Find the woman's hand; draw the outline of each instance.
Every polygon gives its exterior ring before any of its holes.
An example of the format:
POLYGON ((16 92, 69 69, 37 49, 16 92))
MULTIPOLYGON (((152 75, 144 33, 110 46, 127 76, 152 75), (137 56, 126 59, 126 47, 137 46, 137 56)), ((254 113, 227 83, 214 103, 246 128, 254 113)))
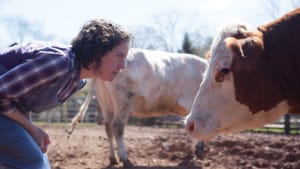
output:
POLYGON ((41 149, 43 153, 46 153, 47 151, 48 145, 50 144, 50 140, 48 134, 38 127, 34 125, 33 124, 31 131, 29 131, 32 136, 35 140, 38 145, 41 149))
POLYGON ((48 145, 50 144, 50 140, 48 134, 38 127, 33 124, 30 119, 20 112, 18 110, 17 112, 11 113, 6 113, 2 114, 4 115, 20 124, 21 126, 25 128, 34 139, 40 148, 43 153, 47 152, 48 145))

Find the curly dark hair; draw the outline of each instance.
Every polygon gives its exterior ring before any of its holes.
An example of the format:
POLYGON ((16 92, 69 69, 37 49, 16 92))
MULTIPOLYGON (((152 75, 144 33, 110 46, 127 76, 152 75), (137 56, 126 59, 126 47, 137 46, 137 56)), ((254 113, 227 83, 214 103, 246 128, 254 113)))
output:
POLYGON ((101 64, 101 58, 105 55, 115 47, 122 43, 122 42, 131 41, 131 34, 125 30, 120 26, 108 20, 100 19, 95 19, 89 21, 85 23, 76 37, 71 41, 72 49, 76 53, 76 58, 79 62, 84 68, 89 69, 90 64, 95 62, 97 69, 101 64))

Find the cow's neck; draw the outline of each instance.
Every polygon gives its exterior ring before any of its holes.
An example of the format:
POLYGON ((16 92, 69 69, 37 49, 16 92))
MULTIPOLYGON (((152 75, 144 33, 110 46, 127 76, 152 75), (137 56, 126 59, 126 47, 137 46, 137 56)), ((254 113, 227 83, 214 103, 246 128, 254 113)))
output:
POLYGON ((277 92, 282 91, 284 99, 288 100, 288 104, 290 107, 289 113, 300 113, 300 44, 300 8, 299 8, 271 23, 267 25, 260 27, 264 34, 264 38, 265 60, 270 71, 270 76, 276 77, 276 81, 273 83, 278 83, 280 87, 277 92))
POLYGON ((272 69, 271 69, 263 62, 261 61, 254 66, 256 67, 249 70, 248 67, 250 66, 246 63, 244 68, 239 71, 233 71, 234 78, 235 92, 236 98, 239 102, 248 106, 251 111, 255 114, 261 111, 268 111, 275 107, 278 103, 284 100, 284 96, 280 89, 280 84, 276 83, 277 77, 273 75, 272 69))

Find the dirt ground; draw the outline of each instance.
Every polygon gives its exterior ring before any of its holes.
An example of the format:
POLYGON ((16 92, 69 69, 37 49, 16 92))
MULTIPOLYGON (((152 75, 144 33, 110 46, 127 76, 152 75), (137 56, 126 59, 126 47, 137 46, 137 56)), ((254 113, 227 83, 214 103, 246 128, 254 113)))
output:
MULTIPOLYGON (((257 168, 276 169, 300 169, 300 136, 287 136, 270 134, 252 133, 246 132, 237 134, 217 136, 213 141, 206 142, 203 156, 199 159, 194 153, 191 139, 186 134, 183 129, 170 129, 154 127, 148 127, 126 126, 125 141, 129 155, 130 160, 136 165, 129 169, 253 169, 257 168)), ((121 162, 118 166, 109 166, 108 153, 108 145, 103 125, 94 125, 90 126, 82 125, 78 126, 69 140, 64 130, 69 126, 42 125, 41 127, 49 133, 52 142, 49 148, 48 154, 52 168, 53 169, 117 169, 122 168, 121 162)))

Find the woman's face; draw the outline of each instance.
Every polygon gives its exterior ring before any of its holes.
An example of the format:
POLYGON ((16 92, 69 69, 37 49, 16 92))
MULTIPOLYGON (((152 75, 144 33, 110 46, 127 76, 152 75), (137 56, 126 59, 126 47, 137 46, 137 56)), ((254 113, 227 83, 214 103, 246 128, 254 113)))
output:
POLYGON ((113 81, 114 79, 121 70, 121 69, 125 68, 125 60, 128 53, 129 47, 129 42, 122 42, 122 43, 114 48, 113 49, 113 50, 109 52, 103 57, 102 58, 102 62, 101 66, 97 69, 94 69, 93 72, 95 78, 100 78, 105 81, 113 81))

